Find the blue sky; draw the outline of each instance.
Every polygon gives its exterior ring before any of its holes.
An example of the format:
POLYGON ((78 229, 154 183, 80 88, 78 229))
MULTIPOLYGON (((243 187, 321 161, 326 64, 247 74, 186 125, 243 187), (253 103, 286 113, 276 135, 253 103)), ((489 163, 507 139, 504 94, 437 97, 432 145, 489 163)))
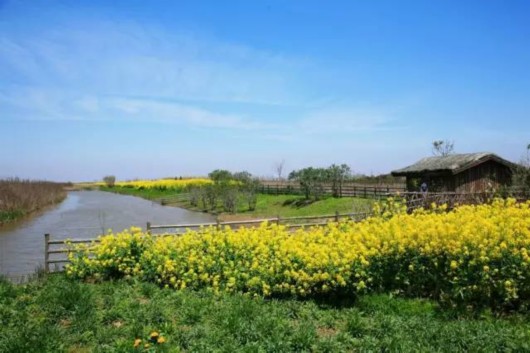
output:
POLYGON ((247 170, 258 176, 274 175, 273 164, 283 159, 287 170, 347 162, 355 172, 369 174, 387 173, 431 154, 431 141, 439 139, 454 140, 456 152, 490 151, 517 162, 530 141, 530 1, 84 1, 0 1, 0 177, 43 178, 53 180, 95 180, 112 173, 120 179, 206 174, 213 169, 247 170))

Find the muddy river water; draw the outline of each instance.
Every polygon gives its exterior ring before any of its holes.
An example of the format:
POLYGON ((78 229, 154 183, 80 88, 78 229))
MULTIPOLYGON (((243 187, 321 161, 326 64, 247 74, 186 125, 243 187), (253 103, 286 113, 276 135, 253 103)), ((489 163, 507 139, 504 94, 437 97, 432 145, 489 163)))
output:
POLYGON ((157 224, 201 223, 214 221, 213 216, 203 213, 193 212, 180 208, 163 206, 140 198, 98 191, 71 191, 62 203, 22 221, 0 228, 0 274, 15 276, 33 273, 37 267, 43 267, 44 257, 44 234, 49 233, 52 239, 81 239, 93 238, 100 234, 105 233, 110 229, 117 231, 133 226, 145 227, 147 221, 157 224))

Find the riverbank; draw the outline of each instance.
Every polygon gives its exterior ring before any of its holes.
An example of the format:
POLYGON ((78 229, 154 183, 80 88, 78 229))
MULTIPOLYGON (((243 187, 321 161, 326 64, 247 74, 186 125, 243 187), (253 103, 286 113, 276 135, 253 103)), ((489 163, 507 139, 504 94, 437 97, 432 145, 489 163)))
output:
POLYGON ((38 181, 22 180, 16 178, 12 179, 0 180, 0 226, 16 221, 22 218, 42 209, 61 202, 66 198, 67 193, 65 189, 65 184, 42 181, 38 181))
POLYGON ((529 351, 530 323, 528 315, 516 314, 501 317, 485 314, 478 318, 463 316, 456 318, 449 313, 441 311, 435 303, 427 300, 397 298, 387 295, 366 295, 353 300, 335 300, 326 302, 311 300, 266 300, 260 297, 252 298, 238 294, 214 294, 202 291, 162 289, 151 283, 127 282, 123 280, 95 284, 72 281, 60 274, 34 280, 24 285, 15 286, 0 279, 0 315, 3 325, 0 335, 0 353, 37 352, 142 352, 151 333, 156 332, 164 343, 151 345, 152 352, 257 351, 310 352, 379 351, 404 352, 468 352, 529 351), (135 339, 142 339, 140 348, 134 348, 135 339))
MULTIPOLYGON (((219 216, 221 221, 229 221, 262 218, 308 216, 333 214, 336 212, 342 213, 363 212, 370 211, 373 200, 369 199, 346 197, 341 198, 325 197, 317 201, 310 201, 304 200, 303 196, 293 195, 280 195, 258 194, 256 206, 255 210, 251 211, 242 202, 239 207, 236 214, 219 211, 208 212, 219 216)), ((176 195, 174 191, 151 189, 138 190, 140 189, 113 187, 115 188, 101 187, 99 190, 135 196, 150 200, 161 199, 165 197, 170 198, 176 195)), ((203 208, 193 206, 185 199, 166 203, 166 205, 179 207, 198 212, 206 212, 203 208)))

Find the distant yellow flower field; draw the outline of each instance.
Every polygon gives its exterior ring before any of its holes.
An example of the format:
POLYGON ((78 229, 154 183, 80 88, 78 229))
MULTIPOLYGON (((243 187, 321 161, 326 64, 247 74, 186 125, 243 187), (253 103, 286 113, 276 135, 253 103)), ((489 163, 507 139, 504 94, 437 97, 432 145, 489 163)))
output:
MULTIPOLYGON (((117 182, 116 181, 115 186, 119 187, 139 189, 151 189, 166 190, 181 191, 190 186, 200 186, 209 184, 213 184, 211 180, 206 178, 190 178, 186 179, 168 179, 146 180, 125 181, 117 182)), ((103 186, 106 184, 100 181, 97 185, 103 186)))
POLYGON ((446 213, 442 207, 429 211, 373 217, 361 222, 331 223, 327 226, 302 229, 292 233, 283 226, 264 224, 257 228, 226 229, 207 228, 200 232, 189 231, 186 235, 153 237, 136 228, 100 237, 101 242, 93 245, 93 255, 79 247, 80 252, 69 256, 72 262, 66 271, 72 276, 79 277, 94 276, 98 278, 135 277, 177 289, 192 288, 205 288, 214 292, 226 291, 268 296, 291 296, 354 295, 370 291, 381 291, 434 298, 450 306, 509 308, 530 305, 530 202, 516 204, 514 200, 496 200, 492 205, 463 206, 446 213))

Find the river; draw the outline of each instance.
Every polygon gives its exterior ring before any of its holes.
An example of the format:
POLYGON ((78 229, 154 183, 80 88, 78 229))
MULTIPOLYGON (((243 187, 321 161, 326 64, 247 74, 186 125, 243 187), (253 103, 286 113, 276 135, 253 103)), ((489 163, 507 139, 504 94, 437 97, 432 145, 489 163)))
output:
POLYGON ((214 221, 214 217, 205 213, 193 212, 180 208, 163 206, 141 198, 98 191, 73 191, 68 193, 66 199, 61 203, 29 218, 0 228, 0 274, 11 276, 17 276, 31 274, 39 267, 43 267, 44 257, 44 234, 49 233, 52 239, 81 239, 93 238, 100 234, 105 233, 110 229, 118 231, 134 226, 145 228, 147 221, 157 224, 201 223, 214 221))

